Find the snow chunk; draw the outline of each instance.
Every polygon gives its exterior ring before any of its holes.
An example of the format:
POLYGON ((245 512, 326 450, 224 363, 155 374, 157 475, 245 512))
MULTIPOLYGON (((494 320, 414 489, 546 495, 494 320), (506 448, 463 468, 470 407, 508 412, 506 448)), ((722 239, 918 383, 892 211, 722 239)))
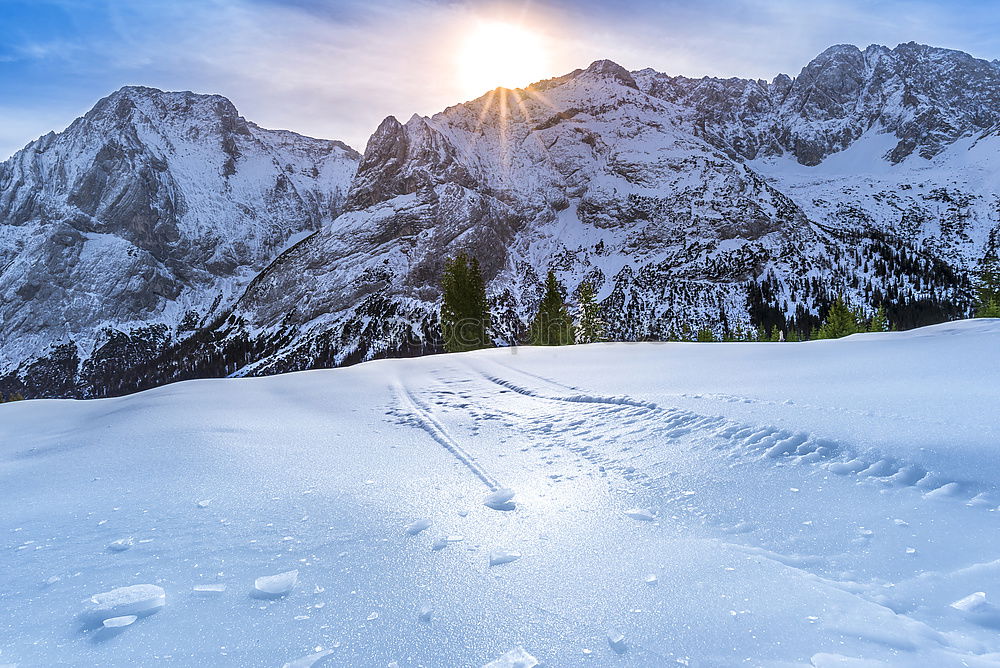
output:
POLYGON ((124 616, 114 617, 103 620, 103 627, 110 629, 116 629, 128 626, 135 622, 139 618, 135 615, 126 615, 124 616))
POLYGON ((193 592, 201 594, 221 593, 226 590, 226 584, 204 584, 202 585, 195 585, 193 588, 193 592))
POLYGON ((204 499, 202 500, 201 500, 196 503, 197 507, 202 509, 206 508, 211 504, 212 500, 213 499, 204 499))
POLYGON ((621 633, 613 631, 609 631, 607 634, 608 643, 612 650, 618 654, 625 654, 628 650, 624 635, 621 633))
POLYGON ((464 536, 458 535, 451 535, 439 539, 432 544, 431 549, 434 551, 438 551, 443 549, 452 543, 460 542, 464 540, 464 536))
POLYGON ((418 519, 405 527, 405 533, 411 536, 417 535, 431 526, 431 521, 426 519, 418 519))
POLYGON ((651 522, 656 520, 656 515, 652 510, 643 508, 632 508, 625 511, 625 514, 632 519, 651 522))
POLYGON ((124 617, 133 615, 142 616, 153 614, 165 605, 165 592, 161 587, 151 584, 140 584, 115 589, 94 595, 90 599, 90 609, 84 614, 85 622, 94 626, 102 624, 106 620, 118 617, 124 617))
POLYGON ((518 560, 522 556, 520 552, 504 550, 497 550, 490 553, 489 560, 489 565, 492 566, 500 565, 512 562, 518 560))
POLYGON ((418 618, 420 622, 426 623, 430 623, 433 618, 433 610, 432 606, 428 605, 422 605, 419 611, 418 618))
POLYGON ((310 668, 318 664, 326 657, 333 653, 333 649, 329 649, 320 651, 289 662, 285 663, 282 668, 310 668))
POLYGON ((645 582, 649 585, 656 585, 658 582, 658 577, 654 574, 648 574, 645 578, 645 582))
POLYGON ((286 595, 296 586, 299 570, 294 570, 270 576, 264 576, 260 577, 255 580, 255 588, 258 593, 268 596, 278 597, 286 595))
POLYGON ((505 653, 496 659, 484 665, 483 668, 533 668, 539 665, 539 661, 522 647, 520 646, 505 653))
POLYGON ((484 500, 484 505, 495 510, 508 511, 516 509, 516 505, 512 500, 515 495, 514 491, 508 488, 500 488, 487 495, 484 500))
POLYGON ((987 605, 985 592, 976 592, 950 604, 950 607, 963 612, 972 612, 983 608, 987 605))
POLYGON ((121 552, 130 549, 135 543, 134 538, 130 537, 125 537, 111 542, 107 547, 107 549, 113 552, 121 552))

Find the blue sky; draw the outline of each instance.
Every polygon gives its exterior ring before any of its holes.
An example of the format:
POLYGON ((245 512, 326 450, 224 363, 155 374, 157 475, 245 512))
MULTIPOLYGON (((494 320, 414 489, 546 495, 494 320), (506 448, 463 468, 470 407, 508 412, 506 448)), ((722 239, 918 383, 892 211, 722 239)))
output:
POLYGON ((497 1, 431 0, 135 0, 0 0, 0 160, 49 129, 61 129, 107 94, 126 84, 221 94, 231 98, 244 116, 266 127, 286 128, 311 135, 345 140, 361 150, 368 135, 386 115, 430 114, 473 95, 456 80, 455 55, 463 33, 479 21, 517 23, 537 33, 544 42, 549 76, 561 74, 607 57, 629 68, 651 67, 674 74, 771 78, 780 71, 795 75, 806 62, 826 47, 838 43, 895 45, 909 40, 963 50, 987 59, 1000 58, 1000 9, 995 2, 981 0, 927 1, 877 0, 642 0, 635 2, 584 0, 519 0, 497 1))

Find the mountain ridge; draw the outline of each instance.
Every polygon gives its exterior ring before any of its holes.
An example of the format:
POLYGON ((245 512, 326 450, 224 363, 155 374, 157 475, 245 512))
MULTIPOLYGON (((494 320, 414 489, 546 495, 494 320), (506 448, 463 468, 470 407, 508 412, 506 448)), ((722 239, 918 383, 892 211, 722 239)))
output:
MULTIPOLYGON (((201 255, 166 276, 156 299, 170 303, 177 284, 189 293, 200 269, 217 266, 229 289, 206 308, 209 291, 197 293, 198 318, 182 332, 177 318, 159 318, 169 331, 157 338, 125 332, 124 320, 107 328, 120 349, 138 349, 120 374, 86 378, 87 353, 59 368, 70 380, 58 383, 32 370, 32 359, 8 360, 0 391, 57 387, 53 394, 88 396, 122 392, 186 376, 265 373, 347 363, 378 356, 434 352, 440 263, 459 250, 479 256, 491 289, 497 343, 516 343, 540 294, 541 278, 553 266, 572 294, 583 280, 595 283, 613 337, 628 340, 685 336, 683 328, 806 328, 814 326, 835 294, 867 307, 894 299, 896 324, 906 326, 967 313, 974 262, 998 242, 991 160, 967 160, 960 151, 988 157, 996 152, 995 129, 1000 121, 1000 67, 966 54, 908 43, 895 48, 835 46, 821 53, 795 79, 781 74, 768 84, 752 80, 672 77, 646 69, 630 72, 609 60, 519 89, 498 89, 429 117, 385 118, 360 156, 339 143, 258 128, 218 96, 201 96, 200 121, 212 127, 213 192, 230 193, 248 162, 278 155, 297 161, 293 170, 269 167, 266 189, 257 180, 252 220, 265 210, 297 220, 279 244, 274 230, 242 226, 268 239, 233 262, 209 265, 201 255), (957 80, 978 82, 965 92, 926 77, 943 67, 957 80), (863 153, 856 174, 836 174, 832 165, 863 153), (323 175, 325 154, 339 176, 323 175), (901 105, 908 86, 916 103, 901 105), (925 183, 903 183, 918 175, 925 183)), ((157 209, 156 225, 123 224, 119 230, 139 250, 177 251, 168 224, 177 215, 157 209)), ((204 144, 203 128, 192 127, 164 142, 157 152, 174 157, 204 144)), ((0 231, 25 223, 9 214, 11 161, 0 164, 0 231)), ((156 89, 128 88, 102 99, 102 113, 130 113, 131 97, 156 89)), ((192 93, 161 93, 163 109, 191 118, 192 93)), ((243 225, 240 202, 223 199, 221 211, 243 225)), ((194 179, 181 189, 155 180, 160 191, 196 192, 194 179)), ((139 173, 157 175, 157 161, 146 159, 139 173)), ((0 294, 11 295, 24 285, 3 287, 6 271, 0 275, 0 294)), ((163 200, 176 208, 187 200, 168 196, 163 200)), ((34 211, 23 196, 18 211, 34 211)))

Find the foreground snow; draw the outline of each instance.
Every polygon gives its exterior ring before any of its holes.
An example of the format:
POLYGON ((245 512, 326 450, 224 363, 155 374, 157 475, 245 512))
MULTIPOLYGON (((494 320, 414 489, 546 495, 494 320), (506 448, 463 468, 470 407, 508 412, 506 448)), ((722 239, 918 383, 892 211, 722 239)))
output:
POLYGON ((801 344, 604 344, 556 349, 521 349, 370 363, 351 368, 258 379, 185 382, 119 400, 22 402, 0 406, 0 665, 175 665, 528 666, 533 665, 1000 666, 1000 545, 997 506, 1000 321, 968 321, 901 333, 801 344))

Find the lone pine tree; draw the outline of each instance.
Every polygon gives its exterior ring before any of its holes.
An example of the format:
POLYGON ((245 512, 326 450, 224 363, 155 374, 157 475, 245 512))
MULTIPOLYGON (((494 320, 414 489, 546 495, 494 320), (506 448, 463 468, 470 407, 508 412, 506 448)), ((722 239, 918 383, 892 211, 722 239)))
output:
POLYGON ((536 345, 567 345, 573 343, 573 323, 565 302, 565 289, 556 278, 554 272, 550 270, 547 276, 545 293, 530 328, 531 344, 536 345))
POLYGON ((978 292, 975 316, 982 318, 1000 318, 1000 265, 996 257, 989 257, 983 261, 983 268, 978 279, 978 292))
POLYGON ((593 287, 589 282, 583 282, 578 291, 578 301, 577 314, 578 320, 575 335, 577 344, 595 343, 604 339, 604 323, 601 317, 600 310, 593 287))
POLYGON ((825 320, 818 331, 816 339, 834 339, 861 332, 856 314, 845 304, 842 298, 838 297, 832 304, 825 320))
POLYGON ((442 280, 442 291, 443 297, 440 318, 441 331, 445 349, 449 352, 460 352, 488 347, 490 343, 487 333, 490 318, 484 283, 477 258, 469 259, 466 255, 461 253, 450 260, 446 260, 442 280))

